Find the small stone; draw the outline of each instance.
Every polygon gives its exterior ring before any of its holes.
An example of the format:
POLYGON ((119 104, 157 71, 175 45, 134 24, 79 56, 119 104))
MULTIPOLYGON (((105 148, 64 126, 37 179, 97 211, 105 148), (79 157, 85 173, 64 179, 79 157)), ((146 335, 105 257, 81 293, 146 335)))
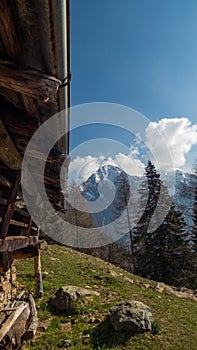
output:
POLYGON ((168 286, 165 286, 165 294, 170 295, 172 295, 177 296, 177 292, 172 288, 168 286))
POLYGON ((134 281, 126 276, 124 276, 124 280, 125 280, 131 283, 132 284, 134 284, 134 281))
POLYGON ((139 285, 141 287, 145 289, 151 288, 150 287, 150 285, 143 282, 140 282, 139 285))
POLYGON ((62 323, 61 326, 61 330, 66 332, 70 332, 72 328, 72 326, 71 322, 65 322, 67 323, 62 323))
POLYGON ((165 288, 165 284, 163 283, 157 283, 157 284, 154 289, 158 292, 161 293, 163 292, 165 288))
POLYGON ((42 275, 47 275, 50 274, 46 271, 42 271, 42 275))
POLYGON ((71 344, 71 340, 69 339, 67 339, 63 341, 62 346, 64 346, 69 347, 71 344))

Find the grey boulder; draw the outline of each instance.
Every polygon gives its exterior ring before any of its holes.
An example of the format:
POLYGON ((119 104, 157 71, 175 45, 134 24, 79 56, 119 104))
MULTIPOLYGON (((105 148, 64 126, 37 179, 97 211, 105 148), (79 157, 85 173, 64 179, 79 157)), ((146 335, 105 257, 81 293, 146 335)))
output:
POLYGON ((83 288, 75 286, 63 286, 58 289, 54 295, 50 300, 50 304, 54 306, 57 309, 62 311, 71 309, 72 307, 73 302, 79 297, 87 296, 92 295, 99 296, 99 293, 87 288, 83 288))
POLYGON ((110 311, 110 321, 113 326, 115 331, 128 331, 132 333, 135 333, 148 331, 152 331, 152 315, 149 307, 141 302, 137 301, 127 301, 111 308, 110 311))

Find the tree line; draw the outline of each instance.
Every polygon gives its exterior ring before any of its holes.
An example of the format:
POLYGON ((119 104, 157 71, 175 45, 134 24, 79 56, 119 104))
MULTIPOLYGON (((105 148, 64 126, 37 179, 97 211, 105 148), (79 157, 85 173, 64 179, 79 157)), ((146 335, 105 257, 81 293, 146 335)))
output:
MULTIPOLYGON (((103 247, 84 249, 76 248, 79 250, 91 255, 96 256, 115 264, 133 273, 144 277, 176 286, 183 286, 197 289, 197 278, 196 280, 197 264, 196 252, 197 244, 197 180, 193 189, 195 198, 192 213, 192 227, 189 229, 181 212, 177 210, 174 203, 162 181, 160 175, 151 161, 148 161, 145 171, 145 180, 141 182, 139 190, 138 206, 137 210, 142 211, 142 215, 136 225, 133 228, 131 224, 132 208, 132 203, 130 207, 126 205, 128 201, 128 184, 123 173, 120 188, 119 203, 115 203, 114 210, 115 215, 123 206, 127 209, 126 221, 121 223, 115 230, 121 230, 125 224, 128 229, 127 238, 128 246, 123 242, 115 242, 103 247), (171 203, 167 214, 159 226, 153 231, 149 230, 150 223, 154 218, 154 214, 158 206, 158 202, 162 190, 162 202, 171 203)), ((72 223, 76 220, 77 226, 88 227, 93 227, 94 225, 91 214, 87 212, 83 213, 70 208, 70 214, 72 211, 72 223)), ((160 204, 156 219, 163 215, 164 207, 160 204)), ((70 216, 68 209, 66 217, 68 221, 70 216)), ((195 169, 197 179, 197 167, 195 169)))

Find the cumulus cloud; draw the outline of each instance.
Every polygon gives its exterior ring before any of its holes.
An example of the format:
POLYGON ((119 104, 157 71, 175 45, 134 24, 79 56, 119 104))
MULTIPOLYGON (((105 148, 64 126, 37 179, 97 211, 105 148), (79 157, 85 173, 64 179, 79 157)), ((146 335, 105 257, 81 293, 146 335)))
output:
POLYGON ((89 155, 85 157, 83 157, 77 156, 76 158, 71 161, 69 168, 68 180, 69 184, 74 183, 80 184, 82 182, 86 180, 90 176, 98 169, 99 169, 100 165, 104 158, 103 156, 98 157, 94 157, 90 155, 89 155))
POLYGON ((135 158, 135 153, 131 152, 127 155, 120 153, 118 153, 115 157, 115 163, 123 170, 128 174, 132 176, 143 176, 144 172, 144 165, 141 161, 140 159, 135 158))
POLYGON ((191 121, 185 117, 180 118, 171 118, 173 119, 166 118, 162 119, 158 122, 150 122, 146 130, 146 145, 151 151, 159 165, 167 170, 171 170, 172 166, 176 168, 184 166, 186 161, 186 157, 193 145, 197 144, 197 125, 192 125, 191 121), (173 164, 169 162, 168 152, 166 152, 166 144, 170 153, 173 164))
POLYGON ((138 155, 138 151, 136 148, 129 151, 128 155, 121 153, 116 154, 113 158, 111 157, 106 157, 102 156, 98 157, 94 157, 89 155, 85 157, 81 157, 79 156, 74 159, 70 164, 69 171, 69 176, 68 180, 69 184, 75 182, 79 184, 87 180, 89 176, 97 170, 98 170, 100 166, 103 166, 107 164, 113 165, 118 167, 127 173, 132 176, 142 176, 144 173, 144 164, 138 159, 135 157, 138 155))
POLYGON ((157 122, 150 122, 146 129, 146 143, 145 141, 146 148, 143 149, 144 155, 140 154, 139 149, 142 151, 139 144, 137 143, 131 147, 127 154, 119 153, 115 154, 114 157, 107 156, 93 157, 94 150, 92 150, 92 155, 88 155, 84 157, 78 156, 71 161, 69 169, 69 175, 68 184, 75 182, 79 184, 86 180, 102 165, 109 164, 117 166, 132 176, 143 176, 147 159, 151 159, 150 153, 152 153, 154 164, 161 170, 171 171, 175 168, 179 168, 185 165, 187 156, 193 145, 197 144, 197 125, 193 125, 189 119, 185 117, 181 118, 164 118, 157 122), (172 163, 169 159, 169 153, 171 155, 172 163), (145 164, 141 161, 146 158, 145 164))

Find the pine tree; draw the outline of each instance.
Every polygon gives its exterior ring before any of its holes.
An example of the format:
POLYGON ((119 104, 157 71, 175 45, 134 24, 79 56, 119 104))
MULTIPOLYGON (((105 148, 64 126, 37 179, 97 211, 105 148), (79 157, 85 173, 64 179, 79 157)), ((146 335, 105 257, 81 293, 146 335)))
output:
POLYGON ((194 191, 194 200, 192 214, 192 219, 193 223, 191 231, 191 243, 192 261, 192 275, 190 278, 190 283, 192 287, 192 288, 196 289, 197 287, 197 277, 196 279, 197 273, 197 162, 194 167, 194 171, 195 177, 193 193, 194 191))
POLYGON ((152 244, 150 256, 151 264, 153 268, 151 274, 151 278, 156 280, 175 285, 183 285, 188 284, 188 278, 191 271, 191 252, 189 244, 187 232, 185 230, 186 226, 181 212, 177 211, 173 203, 166 217, 163 222, 160 226, 152 235, 152 244))
POLYGON ((193 254, 194 252, 195 259, 196 261, 197 251, 197 164, 195 164, 194 169, 195 176, 195 180, 194 184, 195 188, 193 189, 194 193, 194 201, 192 213, 192 217, 193 223, 191 232, 192 248, 193 254))
POLYGON ((191 263, 191 251, 188 238, 188 234, 186 231, 186 226, 181 212, 177 211, 173 203, 169 208, 169 212, 163 220, 163 214, 166 209, 166 205, 172 202, 172 198, 169 195, 168 190, 161 181, 160 176, 157 172, 153 164, 149 161, 147 166, 145 169, 145 174, 147 178, 147 186, 143 183, 140 191, 141 195, 140 201, 144 207, 144 203, 148 186, 148 197, 144 212, 138 224, 135 229, 136 256, 137 266, 137 273, 144 277, 150 278, 168 283, 179 285, 183 284, 187 285, 191 284, 189 280, 193 278, 191 263), (153 232, 149 230, 150 221, 152 225, 153 217, 155 220, 155 225, 156 229, 153 232), (162 201, 158 204, 159 198, 162 194, 162 201), (157 209, 157 216, 153 216, 157 209))
POLYGON ((157 172, 154 166, 149 160, 145 170, 146 180, 142 182, 140 192, 139 204, 140 208, 143 212, 142 216, 135 228, 133 230, 133 234, 135 246, 135 250, 136 270, 135 272, 141 275, 148 275, 149 271, 151 271, 150 260, 150 252, 152 244, 152 236, 150 232, 148 232, 148 227, 150 223, 158 202, 160 192, 160 188, 161 184, 160 176, 157 172))

